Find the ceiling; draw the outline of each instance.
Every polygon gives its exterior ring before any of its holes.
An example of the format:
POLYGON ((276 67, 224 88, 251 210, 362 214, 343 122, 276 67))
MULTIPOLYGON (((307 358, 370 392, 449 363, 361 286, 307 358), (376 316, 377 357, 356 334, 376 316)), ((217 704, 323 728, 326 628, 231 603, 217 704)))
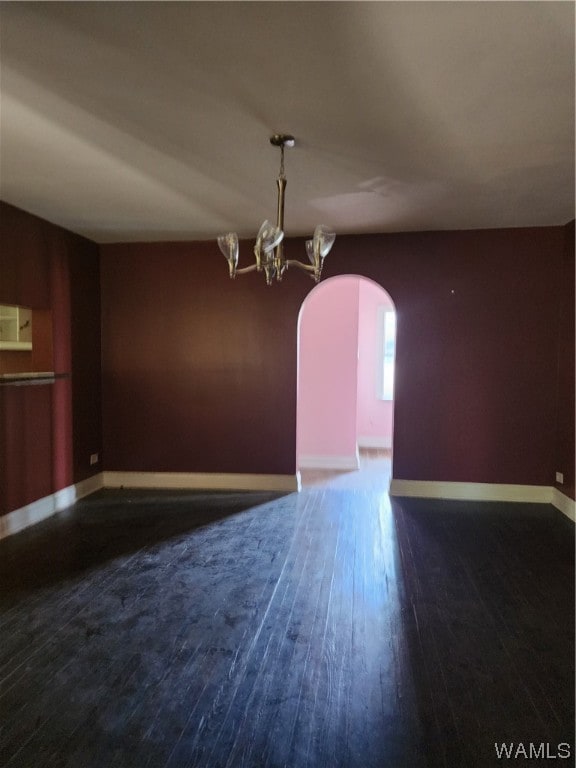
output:
POLYGON ((574 3, 568 2, 25 2, 1 3, 0 198, 99 242, 207 239, 231 230, 253 238, 263 218, 275 219, 279 150, 268 143, 274 132, 294 133, 297 146, 286 150, 286 235, 310 234, 317 223, 327 223, 340 233, 560 225, 574 218, 574 3))

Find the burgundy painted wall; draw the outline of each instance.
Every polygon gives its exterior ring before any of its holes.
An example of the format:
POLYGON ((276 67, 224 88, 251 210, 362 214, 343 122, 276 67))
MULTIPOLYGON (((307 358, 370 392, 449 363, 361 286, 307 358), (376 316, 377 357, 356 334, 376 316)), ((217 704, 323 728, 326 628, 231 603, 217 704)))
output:
POLYGON ((50 386, 13 386, 0 388, 0 514, 4 514, 45 496, 53 492, 52 471, 53 461, 52 428, 52 394, 50 386))
POLYGON ((575 500, 575 391, 576 387, 575 374, 575 230, 574 220, 565 229, 565 246, 562 267, 562 277, 559 307, 559 340, 556 443, 555 450, 555 470, 563 473, 565 481, 561 484, 556 483, 556 487, 575 500))
MULTIPOLYGON (((72 376, 51 386, 0 387, 0 513, 12 510, 102 469, 89 466, 89 454, 103 451, 106 469, 127 470, 293 473, 295 469, 297 316, 302 302, 314 284, 299 272, 288 273, 283 284, 267 288, 257 274, 229 281, 224 261, 213 243, 141 244, 101 246, 101 289, 104 312, 102 356, 103 404, 100 410, 98 247, 90 242, 3 203, 0 208, 0 301, 53 310, 55 368, 72 376)), ((395 410, 394 476, 398 478, 552 485, 556 468, 565 472, 564 492, 574 495, 574 225, 568 227, 529 229, 339 237, 326 264, 325 277, 353 272, 375 280, 390 293, 398 312, 397 384, 395 410)), ((286 245, 289 257, 302 257, 303 241, 291 240, 286 245)))
MULTIPOLYGON (((565 233, 563 227, 549 228, 340 236, 326 262, 325 277, 353 272, 375 280, 389 293, 397 308, 398 323, 394 455, 394 477, 404 479, 552 485, 554 477, 558 343, 558 299, 562 278, 565 233)), ((291 473, 295 471, 296 373, 296 331, 299 306, 313 285, 301 272, 290 272, 281 284, 267 288, 255 273, 230 281, 215 242, 107 245, 101 247, 103 326, 103 419, 106 468, 111 470, 291 473)), ((289 257, 303 257, 303 241, 289 240, 286 245, 289 257)), ((240 256, 250 253, 250 244, 243 243, 240 256)))
POLYGON ((101 249, 103 418, 105 468, 110 470, 199 472, 293 473, 295 469, 297 317, 300 305, 313 282, 301 273, 289 273, 283 285, 268 288, 260 275, 250 274, 230 282, 225 261, 214 243, 195 243, 102 245, 101 249))
POLYGON ((554 367, 557 351, 556 313, 563 242, 563 228, 543 228, 392 235, 382 238, 346 238, 328 268, 337 272, 356 251, 366 272, 389 292, 397 308, 397 341, 393 477, 401 479, 551 485, 553 478, 552 464, 555 415, 554 367))
POLYGON ((91 243, 81 253, 73 252, 69 259, 71 337, 72 383, 73 445, 73 461, 74 483, 86 479, 102 469, 102 414, 101 391, 101 327, 100 304, 100 267, 98 250, 91 243), (98 452, 100 459, 98 464, 90 466, 90 456, 98 452))
POLYGON ((90 279, 98 274, 98 249, 95 244, 5 203, 0 203, 0 303, 19 304, 52 311, 54 371, 70 376, 51 385, 0 386, 0 514, 5 514, 99 471, 99 467, 89 468, 89 454, 85 455, 85 445, 90 444, 92 452, 101 450, 101 417, 99 364, 100 348, 99 283, 90 279), (86 332, 85 340, 78 337, 81 332, 86 332))

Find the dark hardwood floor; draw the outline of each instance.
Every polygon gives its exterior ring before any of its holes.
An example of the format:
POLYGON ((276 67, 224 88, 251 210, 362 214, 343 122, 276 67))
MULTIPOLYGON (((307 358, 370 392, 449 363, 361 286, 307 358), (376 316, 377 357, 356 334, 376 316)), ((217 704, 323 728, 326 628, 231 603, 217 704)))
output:
POLYGON ((547 745, 548 755, 569 743, 571 758, 558 763, 574 763, 574 525, 551 507, 536 505, 390 500, 382 489, 344 482, 312 486, 293 495, 102 491, 42 524, 0 542, 0 763, 7 768, 236 768, 249 767, 372 768, 468 767, 501 765, 494 743, 547 745))

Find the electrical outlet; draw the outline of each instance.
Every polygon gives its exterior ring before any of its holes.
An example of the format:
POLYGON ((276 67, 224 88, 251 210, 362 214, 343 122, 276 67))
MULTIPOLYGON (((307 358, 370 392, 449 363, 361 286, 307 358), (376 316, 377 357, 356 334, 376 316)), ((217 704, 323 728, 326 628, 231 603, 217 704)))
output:
POLYGON ((563 474, 564 473, 558 472, 555 473, 556 482, 560 484, 563 484, 564 481, 563 474))
POLYGON ((97 464, 99 461, 99 455, 98 453, 94 453, 90 455, 90 464, 91 466, 97 464))

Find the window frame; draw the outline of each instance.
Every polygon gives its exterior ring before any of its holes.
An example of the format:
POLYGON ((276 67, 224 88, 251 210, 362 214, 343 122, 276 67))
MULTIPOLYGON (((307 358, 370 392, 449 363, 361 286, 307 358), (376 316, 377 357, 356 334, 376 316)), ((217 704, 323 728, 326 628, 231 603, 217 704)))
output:
POLYGON ((397 318, 395 310, 385 305, 379 305, 377 313, 377 360, 376 395, 377 399, 382 401, 389 402, 394 401, 395 379, 396 341, 397 333, 397 318), (390 332, 390 322, 387 318, 393 317, 392 335, 393 339, 393 343, 392 354, 387 354, 386 349, 387 338, 390 332), (390 378, 386 376, 386 367, 387 363, 391 368, 390 378))

